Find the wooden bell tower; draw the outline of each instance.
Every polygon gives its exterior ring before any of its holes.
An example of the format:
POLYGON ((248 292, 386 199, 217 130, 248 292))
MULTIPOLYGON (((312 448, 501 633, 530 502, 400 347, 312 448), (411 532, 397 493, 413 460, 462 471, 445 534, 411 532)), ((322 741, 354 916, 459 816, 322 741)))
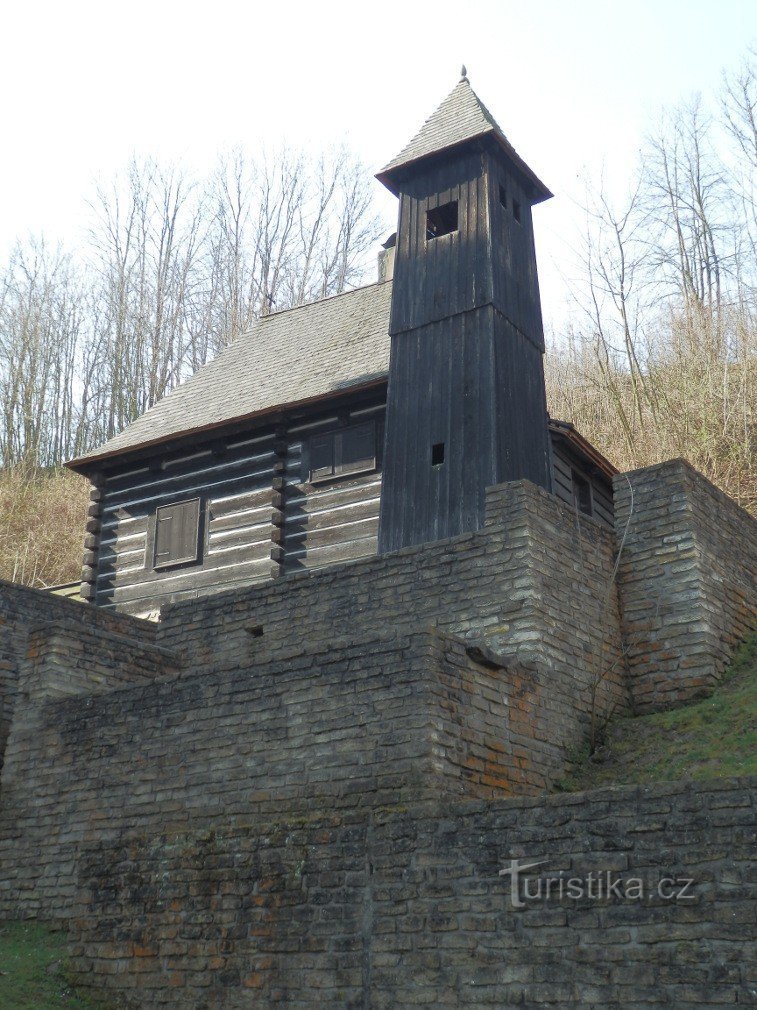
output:
POLYGON ((411 143, 377 176, 400 200, 390 326, 391 347, 379 540, 379 553, 450 537, 483 525, 485 487, 523 477, 551 490, 551 475, 543 362, 544 344, 532 225, 532 206, 552 195, 517 154, 472 89, 465 75, 411 143))

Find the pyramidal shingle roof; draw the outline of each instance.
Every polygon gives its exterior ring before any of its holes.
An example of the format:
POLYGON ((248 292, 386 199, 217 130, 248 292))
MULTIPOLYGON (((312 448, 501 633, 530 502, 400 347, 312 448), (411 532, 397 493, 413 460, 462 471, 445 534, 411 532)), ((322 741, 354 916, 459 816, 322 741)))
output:
POLYGON ((407 145, 382 170, 382 174, 426 156, 493 131, 502 132, 495 120, 477 96, 466 77, 460 81, 407 145))
POLYGON ((505 150, 509 156, 534 185, 536 202, 549 198, 552 194, 520 157, 509 142, 500 126, 472 88, 465 75, 408 144, 376 176, 393 192, 398 192, 394 183, 395 175, 406 167, 427 157, 490 134, 505 150))

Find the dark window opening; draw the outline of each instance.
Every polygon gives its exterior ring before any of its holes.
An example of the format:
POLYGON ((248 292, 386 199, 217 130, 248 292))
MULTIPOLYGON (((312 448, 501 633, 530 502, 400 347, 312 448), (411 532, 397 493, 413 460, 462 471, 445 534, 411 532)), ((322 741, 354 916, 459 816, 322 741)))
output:
POLYGON ((573 469, 572 476, 573 495, 575 507, 581 512, 589 516, 593 515, 592 495, 590 482, 578 472, 573 469))
POLYGON ((336 441, 335 464, 337 473, 342 474, 362 472, 366 470, 374 469, 376 464, 376 431, 374 422, 348 427, 337 433, 336 441))
POLYGON ((363 473, 376 469, 377 461, 377 449, 376 426, 374 421, 362 424, 350 426, 311 438, 309 446, 309 481, 314 482, 331 479, 339 476, 363 473))
POLYGON ((507 208, 507 197, 505 188, 502 184, 499 187, 499 201, 503 208, 507 208))
POLYGON ((439 466, 444 463, 445 455, 445 443, 437 443, 432 446, 432 452, 431 456, 432 466, 439 466))
POLYGON ((309 448, 309 476, 311 481, 331 478, 334 474, 334 438, 333 434, 311 437, 309 448))
POLYGON ((263 626, 259 624, 251 624, 246 626, 244 630, 253 638, 259 638, 263 636, 264 632, 263 626))
POLYGON ((434 239, 458 231, 458 201, 452 201, 427 211, 426 219, 427 229, 427 239, 434 239))
POLYGON ((521 223, 521 209, 520 204, 517 200, 513 200, 512 205, 513 216, 516 222, 521 223))
POLYGON ((185 563, 200 561, 200 499, 196 498, 186 501, 158 507, 156 511, 154 558, 154 569, 185 563))

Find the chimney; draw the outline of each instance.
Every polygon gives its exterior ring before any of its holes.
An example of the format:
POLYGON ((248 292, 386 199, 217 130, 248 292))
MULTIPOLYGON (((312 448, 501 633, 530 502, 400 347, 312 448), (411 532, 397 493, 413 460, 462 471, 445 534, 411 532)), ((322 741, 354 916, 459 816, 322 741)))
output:
POLYGON ((382 248, 378 255, 378 281, 381 282, 392 280, 394 273, 395 249, 397 236, 395 231, 389 237, 382 245, 382 248))

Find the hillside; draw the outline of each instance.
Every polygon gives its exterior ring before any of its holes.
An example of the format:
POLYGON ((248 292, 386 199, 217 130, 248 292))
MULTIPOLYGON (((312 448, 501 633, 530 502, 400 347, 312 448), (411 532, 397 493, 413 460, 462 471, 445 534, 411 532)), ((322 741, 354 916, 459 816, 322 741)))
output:
POLYGON ((78 475, 62 469, 40 471, 19 467, 0 471, 0 578, 40 588, 80 579, 82 555, 89 490, 88 482, 78 475))
POLYGON ((610 725, 603 745, 591 758, 584 752, 574 773, 560 782, 560 789, 564 791, 588 790, 609 785, 643 784, 686 778, 698 780, 757 774, 757 635, 753 635, 738 651, 721 684, 712 696, 677 709, 642 717, 626 717, 615 719, 610 725))

